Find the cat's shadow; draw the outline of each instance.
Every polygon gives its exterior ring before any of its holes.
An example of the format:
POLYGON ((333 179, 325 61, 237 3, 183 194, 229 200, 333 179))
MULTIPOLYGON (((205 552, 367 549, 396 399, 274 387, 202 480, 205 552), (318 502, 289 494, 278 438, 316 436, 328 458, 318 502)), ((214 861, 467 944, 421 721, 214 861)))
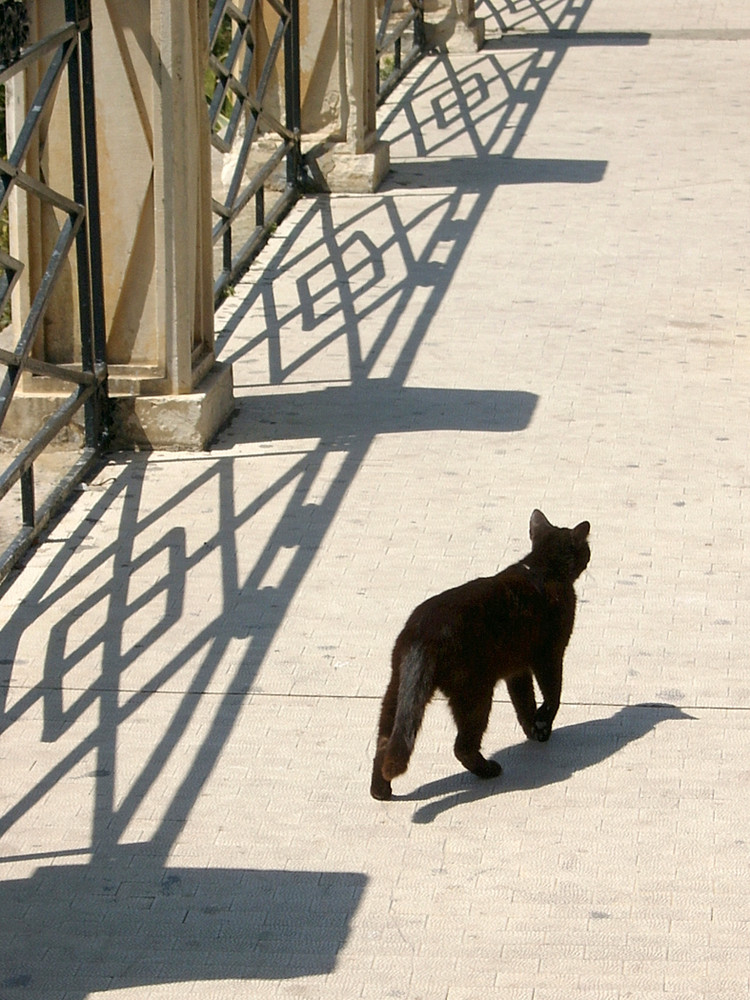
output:
POLYGON ((427 803, 415 809, 412 822, 424 824, 432 822, 437 816, 458 805, 514 791, 534 789, 566 780, 575 773, 603 762, 629 743, 642 738, 655 728, 658 723, 667 720, 689 720, 694 718, 676 706, 651 703, 622 707, 612 716, 555 728, 549 742, 542 744, 527 740, 499 752, 493 756, 503 766, 503 774, 496 779, 481 780, 464 770, 423 785, 404 795, 394 795, 394 799, 427 803))

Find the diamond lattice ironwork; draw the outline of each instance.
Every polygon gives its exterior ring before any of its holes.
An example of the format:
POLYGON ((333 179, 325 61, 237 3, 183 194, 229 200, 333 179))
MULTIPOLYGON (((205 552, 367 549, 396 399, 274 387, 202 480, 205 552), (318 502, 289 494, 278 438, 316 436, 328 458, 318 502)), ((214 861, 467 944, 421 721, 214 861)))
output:
POLYGON ((222 174, 226 181, 212 202, 216 218, 212 239, 222 250, 216 289, 217 297, 265 241, 270 231, 299 193, 301 174, 299 143, 299 57, 297 0, 244 0, 240 3, 229 0, 214 0, 209 27, 209 59, 207 93, 213 147, 223 156, 222 174), (265 191, 283 188, 271 209, 266 211, 265 191), (243 213, 253 201, 255 205, 255 216, 249 223, 243 213), (286 160, 286 178, 278 182, 278 169, 286 160))
MULTIPOLYGON (((4 223, 4 244, 0 249, 0 312, 3 318, 0 336, 0 364, 5 368, 0 385, 0 431, 9 441, 7 416, 24 380, 44 376, 63 400, 38 427, 24 431, 22 444, 11 453, 10 463, 0 474, 0 499, 19 491, 22 511, 19 531, 0 555, 0 581, 47 524, 51 516, 94 463, 103 443, 106 370, 104 354, 104 323, 96 159, 95 120, 88 3, 83 0, 63 0, 61 26, 43 39, 34 40, 9 64, 0 67, 0 86, 20 84, 17 93, 29 92, 24 120, 12 122, 8 151, 0 159, 0 218, 4 223), (34 466, 46 449, 81 411, 85 446, 40 502, 35 489, 34 466), (41 347, 41 341, 55 307, 57 294, 75 294, 74 320, 66 325, 67 340, 55 353, 41 347), (57 107, 65 108, 57 127, 61 136, 69 129, 70 170, 49 158, 50 127, 57 107), (19 249, 10 250, 9 232, 15 218, 30 229, 26 246, 22 238, 16 239, 19 249), (17 300, 14 291, 23 274, 24 290, 17 300)), ((0 29, 12 5, 0 5, 0 29)))

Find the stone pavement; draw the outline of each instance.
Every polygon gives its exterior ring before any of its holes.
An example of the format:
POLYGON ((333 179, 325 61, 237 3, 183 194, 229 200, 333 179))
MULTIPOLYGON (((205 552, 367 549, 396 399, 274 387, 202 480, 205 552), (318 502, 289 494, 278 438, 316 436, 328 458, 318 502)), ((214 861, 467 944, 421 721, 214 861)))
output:
POLYGON ((746 0, 483 2, 489 40, 481 53, 426 57, 382 112, 382 135, 391 142, 393 173, 377 195, 310 199, 298 205, 218 318, 222 359, 233 363, 240 411, 209 454, 114 455, 1 598, 0 1000, 223 998, 405 998, 409 1000, 750 997, 750 676, 748 669, 750 333, 748 80, 750 13, 746 0), (593 541, 556 729, 545 745, 525 743, 500 687, 484 747, 504 765, 501 779, 484 784, 458 769, 445 705, 431 705, 409 770, 386 805, 367 795, 373 738, 392 642, 409 609, 430 593, 504 565, 527 552, 527 518, 536 505, 558 524, 590 518, 593 541), (553 27, 579 30, 577 37, 544 35, 553 27), (499 21, 517 32, 499 42, 499 21))

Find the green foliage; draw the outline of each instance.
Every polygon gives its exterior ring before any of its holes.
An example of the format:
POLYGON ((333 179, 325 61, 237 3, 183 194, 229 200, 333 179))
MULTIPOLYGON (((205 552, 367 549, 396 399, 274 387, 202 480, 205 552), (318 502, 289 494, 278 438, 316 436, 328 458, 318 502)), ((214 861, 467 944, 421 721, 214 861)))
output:
MULTIPOLYGON (((232 37, 232 19, 225 15, 219 32, 216 45, 214 49, 214 53, 218 58, 223 59, 228 52, 232 37)), ((216 0, 210 0, 209 6, 210 8, 210 16, 213 15, 216 4, 216 0)))
POLYGON ((395 69, 395 61, 393 56, 389 55, 381 56, 379 63, 379 78, 381 84, 385 83, 391 76, 395 69))
MULTIPOLYGON (((224 15, 212 53, 216 59, 223 61, 227 55, 232 41, 234 26, 232 20, 228 15, 224 15)), ((204 91, 208 104, 212 103, 217 83, 217 77, 209 65, 206 70, 204 81, 204 91)), ((232 101, 229 95, 224 100, 221 111, 224 121, 219 120, 215 127, 219 130, 230 116, 232 109, 232 101)), ((213 15, 217 0, 209 0, 209 17, 213 15)))

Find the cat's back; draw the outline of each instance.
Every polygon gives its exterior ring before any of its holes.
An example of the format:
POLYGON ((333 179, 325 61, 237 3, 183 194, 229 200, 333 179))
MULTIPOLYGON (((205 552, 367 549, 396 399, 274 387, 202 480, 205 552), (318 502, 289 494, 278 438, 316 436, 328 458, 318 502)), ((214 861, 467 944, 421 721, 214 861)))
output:
POLYGON ((415 608, 407 620, 402 633, 407 633, 433 636, 462 627, 486 628, 489 624, 511 619, 521 614, 538 612, 543 600, 543 594, 533 579, 523 571, 521 564, 513 564, 493 576, 479 577, 434 595, 424 601, 415 608))

